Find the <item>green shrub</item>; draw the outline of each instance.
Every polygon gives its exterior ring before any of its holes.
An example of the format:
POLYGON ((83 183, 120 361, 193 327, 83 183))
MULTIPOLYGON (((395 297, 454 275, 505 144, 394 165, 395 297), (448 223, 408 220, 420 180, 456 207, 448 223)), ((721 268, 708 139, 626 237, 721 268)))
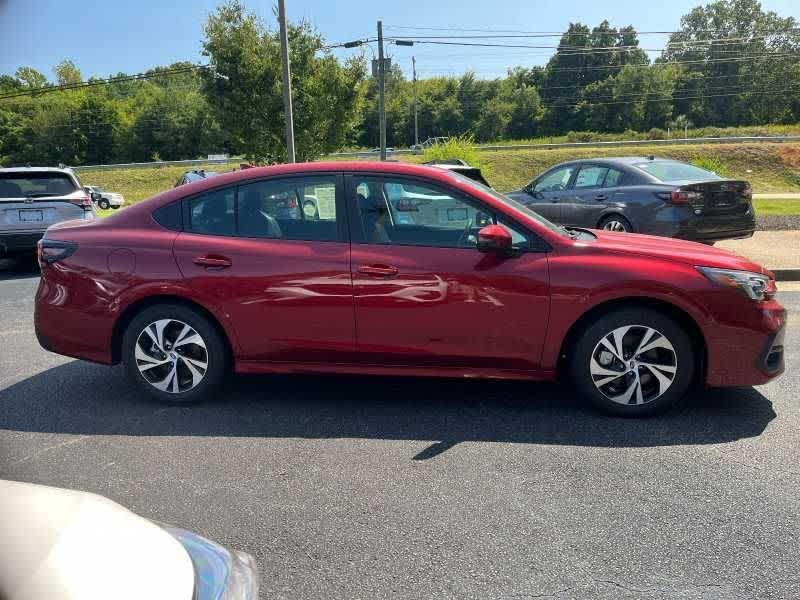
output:
POLYGON ((651 140, 659 140, 668 138, 667 131, 663 129, 659 128, 651 128, 645 135, 646 139, 651 140))
POLYGON ((474 146, 475 142, 472 136, 464 136, 460 137, 451 137, 446 142, 425 148, 423 155, 423 162, 435 160, 460 159, 472 166, 478 167, 482 167, 482 161, 479 153, 474 146))
POLYGON ((692 160, 691 164, 698 167, 715 173, 721 177, 728 177, 730 173, 728 168, 718 157, 702 156, 692 160))
POLYGON ((572 143, 588 142, 597 141, 601 138, 600 134, 590 131, 580 131, 582 132, 569 131, 566 136, 567 142, 572 143))

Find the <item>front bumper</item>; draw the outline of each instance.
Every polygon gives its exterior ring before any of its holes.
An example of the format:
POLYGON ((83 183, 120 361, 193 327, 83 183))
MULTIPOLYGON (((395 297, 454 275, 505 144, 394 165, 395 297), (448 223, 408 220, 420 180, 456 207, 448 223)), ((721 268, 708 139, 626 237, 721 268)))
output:
POLYGON ((708 385, 717 387, 746 386, 765 384, 782 374, 785 368, 783 346, 783 342, 786 325, 787 312, 776 300, 756 304, 756 310, 738 311, 735 317, 725 322, 716 323, 713 336, 707 338, 708 350, 708 359, 706 381, 708 385))

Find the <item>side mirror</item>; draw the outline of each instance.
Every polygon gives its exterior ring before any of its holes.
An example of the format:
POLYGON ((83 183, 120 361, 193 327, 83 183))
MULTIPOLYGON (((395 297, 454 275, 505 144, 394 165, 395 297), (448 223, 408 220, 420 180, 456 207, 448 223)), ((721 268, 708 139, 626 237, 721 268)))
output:
POLYGON ((502 254, 507 254, 511 252, 512 248, 512 237, 508 230, 500 225, 492 224, 484 227, 478 231, 477 249, 482 252, 502 254))

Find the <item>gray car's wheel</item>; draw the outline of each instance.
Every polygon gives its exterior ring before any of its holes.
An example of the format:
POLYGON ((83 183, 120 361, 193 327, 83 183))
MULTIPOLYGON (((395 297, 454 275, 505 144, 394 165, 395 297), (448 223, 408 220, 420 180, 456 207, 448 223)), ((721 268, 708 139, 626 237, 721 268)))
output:
POLYGON ((108 200, 104 198, 102 198, 98 201, 98 205, 100 209, 107 210, 110 206, 110 204, 108 200))
POLYGON ((615 215, 610 215, 603 218, 598 225, 598 228, 609 231, 622 232, 633 232, 633 228, 630 222, 624 216, 613 214, 615 215))
POLYGON ((125 332, 122 343, 122 358, 128 378, 140 389, 160 401, 168 403, 187 404, 208 399, 224 380, 230 360, 226 344, 215 326, 204 315, 183 305, 165 304, 147 308, 132 319, 125 332))
POLYGON ((630 308, 607 313, 594 321, 582 332, 571 351, 570 372, 572 381, 582 395, 603 411, 620 416, 647 416, 667 410, 685 397, 694 377, 695 354, 689 336, 676 322, 659 312, 644 308, 630 308))

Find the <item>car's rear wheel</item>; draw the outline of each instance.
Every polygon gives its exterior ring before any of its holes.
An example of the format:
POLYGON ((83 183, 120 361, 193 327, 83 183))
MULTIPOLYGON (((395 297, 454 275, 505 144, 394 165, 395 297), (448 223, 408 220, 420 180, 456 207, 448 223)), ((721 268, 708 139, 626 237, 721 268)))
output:
POLYGON ((620 215, 609 215, 601 220, 597 227, 600 229, 618 232, 633 232, 633 228, 630 222, 624 217, 620 215))
POLYGON ((218 329, 201 313, 183 305, 166 304, 149 307, 134 317, 124 333, 122 344, 122 357, 127 375, 136 386, 158 400, 166 403, 187 404, 209 399, 222 383, 227 373, 230 360, 228 349, 218 329))
POLYGON ((657 311, 645 308, 632 308, 613 311, 596 319, 583 330, 572 350, 570 365, 571 378, 579 393, 603 411, 620 416, 647 416, 665 411, 683 399, 690 387, 694 376, 695 356, 690 338, 684 329, 672 319, 657 311))
POLYGON ((110 208, 110 204, 108 200, 103 198, 102 198, 98 201, 98 205, 101 209, 106 210, 110 208))

